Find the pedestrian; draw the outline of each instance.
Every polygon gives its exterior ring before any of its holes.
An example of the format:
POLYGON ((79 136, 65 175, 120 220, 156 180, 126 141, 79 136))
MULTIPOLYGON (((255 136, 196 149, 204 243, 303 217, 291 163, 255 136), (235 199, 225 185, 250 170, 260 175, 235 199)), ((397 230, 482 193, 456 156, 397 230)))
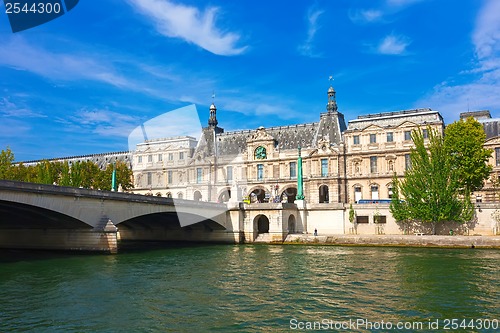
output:
POLYGON ((314 236, 315 236, 319 235, 317 233, 317 229, 315 228, 314 232, 314 236))

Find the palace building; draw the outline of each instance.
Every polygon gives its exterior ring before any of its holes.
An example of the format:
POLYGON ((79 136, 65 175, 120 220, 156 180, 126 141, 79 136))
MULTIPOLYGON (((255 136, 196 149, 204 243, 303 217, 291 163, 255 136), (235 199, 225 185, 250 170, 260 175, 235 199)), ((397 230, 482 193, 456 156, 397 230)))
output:
POLYGON ((191 137, 169 138, 149 141, 139 144, 133 155, 132 168, 134 172, 134 192, 188 199, 225 202, 231 199, 238 201, 247 200, 263 202, 293 202, 297 193, 297 163, 299 147, 303 163, 303 175, 304 193, 307 202, 320 204, 357 202, 362 199, 390 199, 392 194, 391 179, 395 172, 402 177, 410 164, 411 130, 422 128, 425 136, 429 127, 443 133, 445 123, 439 112, 428 109, 421 109, 365 115, 345 123, 344 116, 338 109, 335 89, 330 87, 327 93, 328 98, 325 112, 320 114, 318 122, 303 124, 226 132, 218 124, 215 104, 211 104, 208 126, 203 128, 199 142, 191 137))

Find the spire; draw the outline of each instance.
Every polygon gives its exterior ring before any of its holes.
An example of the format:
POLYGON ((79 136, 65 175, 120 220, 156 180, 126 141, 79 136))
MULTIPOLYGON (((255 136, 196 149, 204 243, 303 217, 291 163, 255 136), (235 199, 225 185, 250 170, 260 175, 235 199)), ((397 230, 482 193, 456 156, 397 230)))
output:
POLYGON ((333 87, 331 85, 330 88, 328 90, 328 97, 327 112, 330 113, 334 113, 338 112, 338 109, 336 101, 336 96, 335 98, 336 93, 333 87))
POLYGON ((216 127, 218 123, 217 119, 216 118, 216 109, 217 111, 215 104, 212 103, 210 107, 210 117, 209 115, 208 125, 211 127, 216 127))
POLYGON ((212 96, 213 101, 210 107, 210 114, 208 122, 208 125, 211 127, 216 127, 218 123, 217 119, 216 118, 216 111, 217 111, 216 107, 214 103, 215 95, 215 93, 213 93, 212 96))

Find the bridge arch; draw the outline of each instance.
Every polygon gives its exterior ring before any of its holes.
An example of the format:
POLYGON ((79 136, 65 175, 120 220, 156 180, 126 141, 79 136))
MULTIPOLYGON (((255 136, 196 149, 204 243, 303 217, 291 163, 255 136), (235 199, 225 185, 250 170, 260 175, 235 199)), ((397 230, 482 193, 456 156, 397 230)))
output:
POLYGON ((266 194, 270 195, 270 193, 266 190, 264 186, 259 185, 250 189, 249 194, 252 201, 252 197, 254 197, 256 198, 258 202, 264 202, 266 198, 266 194))
POLYGON ((83 221, 64 213, 30 204, 0 200, 0 215, 2 218, 0 221, 0 228, 8 228, 41 229, 64 228, 64 229, 93 228, 93 226, 83 221))

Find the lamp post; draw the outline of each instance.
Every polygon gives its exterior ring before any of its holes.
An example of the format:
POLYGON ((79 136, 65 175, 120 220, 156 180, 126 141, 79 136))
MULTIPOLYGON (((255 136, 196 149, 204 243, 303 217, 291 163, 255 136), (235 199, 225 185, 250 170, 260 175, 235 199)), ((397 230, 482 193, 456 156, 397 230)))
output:
POLYGON ((305 198, 303 194, 303 181, 302 164, 301 151, 301 147, 299 144, 298 149, 298 158, 297 165, 298 169, 297 180, 297 191, 296 200, 304 200, 305 198))
POLYGON ((116 160, 113 164, 112 181, 111 187, 111 191, 115 191, 117 190, 116 183, 116 160))

